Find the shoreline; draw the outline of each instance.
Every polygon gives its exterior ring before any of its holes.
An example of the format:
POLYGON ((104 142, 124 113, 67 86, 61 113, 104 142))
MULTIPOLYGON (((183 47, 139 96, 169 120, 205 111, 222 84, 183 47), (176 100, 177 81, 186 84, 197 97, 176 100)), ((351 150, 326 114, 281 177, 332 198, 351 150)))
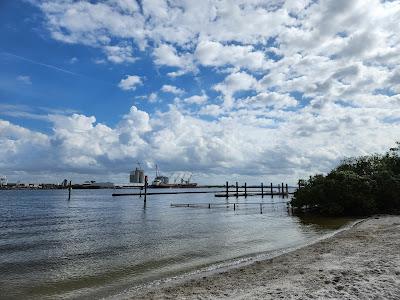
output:
POLYGON ((400 216, 388 216, 384 215, 355 221, 339 230, 312 243, 307 245, 288 250, 271 258, 255 259, 247 263, 198 274, 181 279, 175 279, 135 291, 135 293, 120 294, 115 298, 132 299, 218 299, 222 298, 237 299, 270 299, 339 298, 354 299, 379 297, 387 299, 400 299, 400 252, 396 249, 400 249, 400 216))

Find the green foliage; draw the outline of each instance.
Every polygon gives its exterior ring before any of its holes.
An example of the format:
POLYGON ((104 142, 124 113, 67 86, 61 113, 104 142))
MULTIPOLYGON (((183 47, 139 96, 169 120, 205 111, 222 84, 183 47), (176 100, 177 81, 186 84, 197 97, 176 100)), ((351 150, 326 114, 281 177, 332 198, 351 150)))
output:
POLYGON ((321 175, 312 176, 309 180, 303 181, 304 186, 295 192, 291 205, 296 208, 309 208, 317 210, 322 214, 333 215, 368 215, 376 213, 392 213, 400 211, 400 142, 397 142, 395 148, 391 148, 385 155, 376 155, 364 156, 356 158, 345 159, 340 165, 325 176, 321 175))

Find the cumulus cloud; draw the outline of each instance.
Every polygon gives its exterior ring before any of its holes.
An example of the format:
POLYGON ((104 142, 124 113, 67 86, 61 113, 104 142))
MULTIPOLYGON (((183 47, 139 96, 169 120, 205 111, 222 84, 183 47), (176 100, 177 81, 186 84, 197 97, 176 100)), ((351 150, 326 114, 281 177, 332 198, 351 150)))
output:
POLYGON ((234 101, 233 97, 236 92, 241 91, 246 91, 251 90, 258 89, 258 81, 251 75, 245 72, 236 72, 232 73, 225 78, 224 81, 214 86, 215 90, 222 93, 224 96, 224 105, 227 107, 231 107, 234 101))
POLYGON ((200 105, 206 103, 208 99, 208 97, 207 95, 203 93, 202 95, 195 95, 185 98, 184 101, 185 103, 192 104, 200 105))
POLYGON ((206 41, 200 41, 197 45, 195 52, 196 59, 204 66, 215 66, 219 67, 229 65, 246 68, 252 70, 258 70, 268 68, 268 63, 266 58, 266 54, 261 51, 254 51, 253 46, 224 45, 218 42, 206 41))
MULTIPOLYGON (((398 107, 392 110, 372 108, 348 108, 337 104, 331 103, 318 110, 309 107, 296 111, 269 111, 259 108, 250 113, 242 109, 226 114, 218 119, 206 121, 182 112, 172 105, 169 110, 151 115, 133 106, 113 128, 97 122, 95 117, 76 114, 67 116, 55 115, 49 116, 54 131, 48 135, 32 131, 6 121, 0 121, 1 167, 11 171, 26 170, 26 162, 30 158, 29 169, 54 172, 54 166, 50 163, 56 159, 58 171, 73 171, 86 174, 101 174, 105 172, 126 173, 130 165, 139 160, 148 165, 160 164, 166 172, 180 170, 194 170, 199 174, 241 174, 255 177, 273 175, 288 179, 314 172, 326 171, 345 156, 359 155, 377 151, 382 151, 396 140, 400 127, 400 111, 398 107), (48 158, 48 162, 43 162, 43 157, 48 158)), ((208 105, 203 108, 210 115, 219 108, 208 105)), ((269 95, 262 95, 267 103, 274 100, 279 103, 284 98, 268 99, 269 95)))
POLYGON ((143 83, 140 77, 136 75, 127 75, 126 78, 122 79, 121 80, 118 85, 122 90, 129 90, 134 91, 137 87, 138 86, 143 84, 143 83))
POLYGON ((114 63, 122 63, 127 62, 131 63, 135 61, 136 60, 132 53, 133 51, 131 46, 127 45, 114 45, 112 46, 106 46, 104 47, 104 51, 108 60, 114 63))
POLYGON ((161 91, 165 93, 170 93, 176 95, 180 95, 184 94, 184 90, 179 88, 175 86, 169 85, 168 86, 167 84, 162 86, 161 91))
MULTIPOLYGON (((231 174, 281 174, 285 176, 324 171, 333 166, 341 157, 381 151, 390 146, 398 137, 399 128, 400 58, 400 45, 399 1, 359 0, 350 1, 344 0, 299 1, 289 0, 181 1, 177 4, 170 1, 144 1, 140 5, 130 0, 102 2, 84 1, 44 1, 36 2, 46 18, 45 25, 54 39, 67 43, 76 43, 99 48, 107 60, 114 63, 132 63, 144 53, 152 59, 161 79, 193 81, 195 86, 184 86, 189 96, 152 115, 134 108, 113 128, 97 123, 92 117, 72 115, 53 121, 54 133, 46 135, 43 147, 53 147, 78 164, 82 162, 89 169, 103 170, 107 168, 122 171, 125 166, 118 162, 133 158, 150 162, 159 161, 169 170, 195 169, 209 172, 231 174), (78 147, 69 137, 76 135, 77 142, 82 139, 78 147), (91 150, 79 149, 85 144, 91 144, 91 150), (101 138, 102 142, 94 142, 92 138, 101 138), (62 127, 71 128, 63 133, 62 127), (195 93, 204 89, 203 95, 195 93)), ((121 80, 119 87, 125 90, 133 90, 143 82, 139 76, 131 75, 121 80)), ((182 96, 180 91, 172 85, 163 91, 182 96)), ((3 133, 3 141, 8 148, 12 144, 3 133)), ((149 101, 157 99, 155 94, 150 94, 149 101)))
POLYGON ((250 106, 255 107, 270 107, 279 109, 283 108, 294 107, 298 104, 297 100, 286 94, 281 94, 274 92, 263 92, 254 96, 245 98, 241 100, 240 107, 246 107, 250 106))

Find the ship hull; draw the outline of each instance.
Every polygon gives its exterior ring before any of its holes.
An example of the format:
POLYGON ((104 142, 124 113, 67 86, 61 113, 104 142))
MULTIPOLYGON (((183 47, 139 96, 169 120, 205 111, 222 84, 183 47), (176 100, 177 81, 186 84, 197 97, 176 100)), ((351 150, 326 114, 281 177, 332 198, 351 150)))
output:
POLYGON ((150 185, 149 188, 195 188, 197 187, 197 183, 189 183, 187 184, 166 184, 150 185))

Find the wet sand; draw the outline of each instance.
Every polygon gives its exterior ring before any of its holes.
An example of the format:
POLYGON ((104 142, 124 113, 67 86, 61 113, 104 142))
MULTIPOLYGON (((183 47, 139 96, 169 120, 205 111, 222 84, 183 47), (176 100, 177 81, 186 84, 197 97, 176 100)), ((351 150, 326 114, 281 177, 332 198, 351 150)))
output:
POLYGON ((346 230, 341 232, 330 238, 269 260, 255 262, 249 265, 210 275, 205 275, 195 279, 163 284, 137 293, 132 299, 265 299, 400 299, 400 216, 380 216, 367 219, 346 230))

